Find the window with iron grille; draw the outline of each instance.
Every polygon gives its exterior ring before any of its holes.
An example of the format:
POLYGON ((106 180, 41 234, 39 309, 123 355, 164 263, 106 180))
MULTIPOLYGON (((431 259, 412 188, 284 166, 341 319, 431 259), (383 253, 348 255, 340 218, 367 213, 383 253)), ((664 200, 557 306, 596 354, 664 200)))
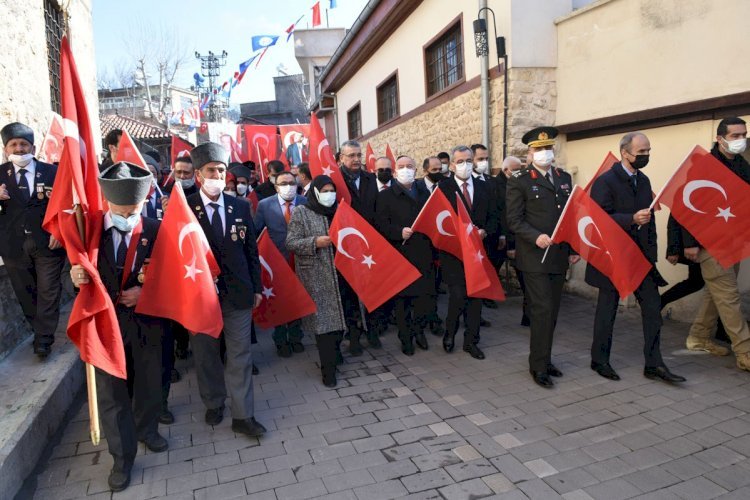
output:
POLYGON ((429 97, 451 86, 463 78, 464 74, 462 32, 460 22, 454 25, 435 41, 425 49, 425 56, 427 87, 427 93, 429 97))
POLYGON ((397 74, 394 74, 379 86, 377 88, 378 125, 380 125, 393 119, 399 116, 399 106, 398 83, 397 74))
POLYGON ((360 137, 362 135, 361 122, 361 108, 359 103, 347 111, 348 132, 348 136, 350 140, 360 137))
POLYGON ((45 28, 48 59, 48 66, 50 89, 51 103, 51 107, 54 112, 61 113, 60 71, 60 46, 62 37, 64 33, 64 16, 62 11, 54 0, 44 0, 45 28))

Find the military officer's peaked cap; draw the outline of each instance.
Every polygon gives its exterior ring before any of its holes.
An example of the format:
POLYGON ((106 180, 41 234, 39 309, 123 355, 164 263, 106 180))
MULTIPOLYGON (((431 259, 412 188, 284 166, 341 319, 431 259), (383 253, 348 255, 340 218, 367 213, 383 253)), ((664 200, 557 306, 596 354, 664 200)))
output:
POLYGON ((126 162, 118 162, 101 172, 98 179, 104 196, 107 201, 117 205, 135 205, 146 199, 148 195, 153 182, 153 176, 151 172, 134 164, 126 162))
POLYGON ((23 139, 30 143, 32 146, 34 143, 34 133, 32 129, 23 123, 18 122, 14 122, 8 124, 0 130, 0 135, 2 138, 3 144, 7 144, 10 140, 18 138, 23 139))
POLYGON ((229 154, 223 146, 219 144, 211 142, 207 142, 197 146, 190 151, 190 155, 194 166, 196 169, 200 169, 205 165, 212 162, 220 162, 226 165, 228 164, 229 154))
POLYGON ((543 147, 553 145, 558 134, 558 130, 554 127, 547 126, 543 126, 532 129, 522 136, 523 143, 530 147, 543 147))

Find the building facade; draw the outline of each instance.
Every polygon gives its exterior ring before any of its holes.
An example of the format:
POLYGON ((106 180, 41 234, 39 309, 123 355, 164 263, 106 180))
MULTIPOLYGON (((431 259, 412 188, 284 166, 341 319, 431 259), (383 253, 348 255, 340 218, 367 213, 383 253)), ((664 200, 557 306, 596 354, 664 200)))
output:
POLYGON ((240 104, 240 123, 257 123, 277 125, 309 122, 307 107, 310 100, 305 88, 303 74, 274 76, 275 100, 240 104))

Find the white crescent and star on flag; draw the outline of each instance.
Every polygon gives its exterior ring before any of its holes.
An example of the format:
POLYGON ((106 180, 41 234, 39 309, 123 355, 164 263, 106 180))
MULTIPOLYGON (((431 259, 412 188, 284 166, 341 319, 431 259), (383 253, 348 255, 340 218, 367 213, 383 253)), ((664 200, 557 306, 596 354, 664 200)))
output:
MULTIPOLYGON (((209 244, 201 227, 197 222, 190 222, 183 227, 180 231, 178 239, 178 248, 181 256, 184 256, 182 246, 184 239, 191 233, 197 233, 206 252, 209 248, 209 244)), ((197 259, 195 253, 195 248, 193 247, 193 255, 191 263, 188 265, 182 265, 185 267, 186 273, 183 279, 189 278, 194 282, 197 275, 204 272, 200 269, 196 268, 195 264, 197 259)), ((191 246, 193 246, 193 242, 190 238, 191 246)))
MULTIPOLYGON (((689 209, 694 212, 702 214, 706 214, 706 212, 699 209, 694 206, 691 200, 691 195, 699 189, 706 188, 713 189, 721 193, 725 200, 728 201, 728 198, 725 189, 719 184, 710 180, 700 179, 688 182, 684 187, 682 200, 684 205, 689 209)), ((730 217, 735 217, 735 215, 730 212, 731 206, 723 208, 717 206, 718 213, 715 217, 722 217, 727 223, 730 217)))
MULTIPOLYGON (((589 225, 593 226, 594 230, 598 233, 600 238, 603 240, 603 237, 598 227, 590 216, 584 216, 578 220, 577 228, 579 236, 584 244, 595 249, 602 249, 598 246, 594 245, 586 235, 586 229, 589 225)), ((611 256, 609 250, 605 253, 611 256)))
MULTIPOLYGON (((353 235, 362 240, 369 249, 369 243, 363 234, 355 228, 351 227, 344 227, 338 233, 338 242, 337 246, 339 253, 350 259, 355 260, 353 256, 346 251, 343 245, 344 241, 348 236, 353 235)), ((373 259, 373 255, 368 255, 362 254, 363 260, 360 264, 367 265, 368 269, 371 269, 376 263, 373 259)))
MULTIPOLYGON (((274 279, 274 275, 272 269, 263 256, 259 256, 259 261, 261 266, 265 269, 268 274, 270 278, 270 283, 272 284, 274 279)), ((273 286, 267 287, 264 284, 262 294, 266 300, 267 300, 276 295, 273 292, 273 286)))
POLYGON ((443 225, 446 218, 450 217, 450 213, 447 209, 439 212, 436 218, 436 224, 438 232, 442 235, 446 236, 453 237, 454 235, 445 230, 443 225))

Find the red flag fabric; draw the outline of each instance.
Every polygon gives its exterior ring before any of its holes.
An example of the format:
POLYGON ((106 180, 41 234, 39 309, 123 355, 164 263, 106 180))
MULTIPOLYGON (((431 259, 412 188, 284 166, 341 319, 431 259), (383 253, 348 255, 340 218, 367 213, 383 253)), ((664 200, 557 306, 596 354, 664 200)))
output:
POLYGON ((123 161, 135 164, 147 170, 148 170, 146 163, 127 130, 124 129, 118 145, 118 152, 114 163, 123 161))
POLYGON ((460 241, 458 237, 458 218, 449 201, 440 189, 436 187, 415 220, 411 227, 413 231, 423 233, 429 237, 434 247, 452 254, 459 259, 463 259, 460 241))
POLYGON ((457 192, 458 224, 461 238, 459 238, 462 254, 461 258, 464 267, 467 295, 471 297, 500 301, 505 301, 505 294, 495 269, 488 259, 480 236, 477 229, 472 223, 471 218, 457 192))
MULTIPOLYGON (((368 172, 375 173, 376 168, 375 167, 377 158, 369 142, 368 142, 366 146, 366 169, 368 172)), ((394 166, 395 169, 395 163, 394 166)))
POLYGON ((750 256, 750 186, 702 147, 696 146, 678 168, 656 197, 653 204, 660 202, 670 207, 671 213, 677 221, 695 237, 701 244, 723 267, 727 268, 750 256))
POLYGON ((312 112, 311 116, 309 146, 309 165, 312 177, 314 178, 319 175, 327 175, 332 179, 336 187, 338 201, 345 201, 351 204, 351 195, 347 185, 331 151, 330 146, 316 115, 312 112))
POLYGON ((261 269, 262 293, 263 299, 259 307, 253 309, 253 321, 262 328, 269 328, 284 324, 317 312, 317 307, 289 264, 270 238, 265 228, 258 239, 258 251, 261 269), (291 303, 295 307, 290 307, 291 303))
POLYGON ((652 267, 632 238, 591 198, 585 190, 576 185, 573 190, 551 239, 556 243, 567 242, 585 260, 608 278, 623 298, 631 294, 641 283, 652 267))
POLYGON ((268 125, 243 125, 245 147, 243 148, 247 153, 248 158, 256 164, 261 182, 265 182, 265 169, 260 162, 264 159, 259 157, 258 151, 265 153, 263 157, 268 158, 268 151, 272 149, 277 142, 276 126, 268 125))
POLYGON ((391 163, 393 169, 395 169, 396 163, 396 158, 392 150, 391 149, 389 144, 386 144, 386 152, 385 156, 390 159, 391 163))
POLYGON ((114 306, 98 272, 97 263, 105 208, 97 178, 99 174, 91 125, 84 95, 67 37, 63 37, 61 43, 60 66, 60 81, 62 116, 65 124, 64 149, 42 227, 63 244, 71 264, 84 266, 90 277, 90 283, 82 286, 74 302, 67 328, 68 335, 79 350, 82 360, 116 377, 126 379, 126 365, 124 348, 114 306), (81 238, 73 205, 79 205, 85 238, 81 238))
POLYGON ((135 309, 137 313, 172 319, 190 331, 204 333, 217 339, 223 328, 221 308, 214 280, 220 271, 202 228, 188 205, 181 185, 176 182, 169 204, 170 208, 164 215, 145 274, 141 294, 135 309), (200 314, 196 314, 195 304, 200 304, 200 314))
POLYGON ((51 121, 47 132, 43 140, 40 148, 44 161, 51 163, 59 163, 61 160, 65 134, 63 121, 61 116, 53 112, 51 121))
POLYGON ((194 146, 188 142, 183 140, 176 135, 172 135, 171 144, 171 168, 174 169, 174 165, 177 159, 184 156, 189 156, 190 151, 194 146))
POLYGON ((257 210, 257 209, 259 201, 257 193, 253 190, 247 195, 247 199, 250 203, 252 208, 253 215, 257 210))
POLYGON ((588 183, 584 189, 586 193, 590 193, 595 180, 608 170, 610 170, 613 165, 619 161, 615 155, 611 151, 607 153, 605 158, 596 172, 594 176, 588 183))
POLYGON ((318 1, 313 5, 312 10, 312 26, 313 28, 318 26, 321 25, 321 19, 320 2, 318 1))
POLYGON ((338 206, 329 230, 329 235, 337 250, 334 262, 336 267, 358 296, 367 309, 371 312, 418 279, 422 274, 382 236, 345 202, 341 202, 338 206))

